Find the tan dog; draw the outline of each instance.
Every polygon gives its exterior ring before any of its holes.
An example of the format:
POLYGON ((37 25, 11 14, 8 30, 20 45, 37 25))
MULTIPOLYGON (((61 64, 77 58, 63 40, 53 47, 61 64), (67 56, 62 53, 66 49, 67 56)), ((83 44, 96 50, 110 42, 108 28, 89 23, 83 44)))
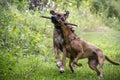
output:
MULTIPOLYGON (((88 62, 89 66, 92 70, 96 71, 97 74, 102 77, 103 73, 103 70, 102 72, 104 61, 105 59, 111 63, 115 65, 120 65, 120 64, 115 62, 110 59, 105 55, 103 53, 101 49, 85 41, 81 38, 75 35, 71 30, 69 26, 64 24, 62 20, 58 19, 56 16, 52 16, 55 18, 52 18, 53 23, 55 21, 57 21, 61 26, 61 28, 63 33, 64 43, 65 41, 64 45, 66 50, 65 52, 67 53, 64 53, 64 62, 66 62, 66 57, 70 57, 70 60, 69 65, 73 73, 74 71, 74 64, 77 64, 78 60, 84 58, 88 58, 88 62), (98 63, 100 67, 100 72, 97 68, 97 67, 98 63)), ((60 67, 65 68, 65 64, 60 67)))

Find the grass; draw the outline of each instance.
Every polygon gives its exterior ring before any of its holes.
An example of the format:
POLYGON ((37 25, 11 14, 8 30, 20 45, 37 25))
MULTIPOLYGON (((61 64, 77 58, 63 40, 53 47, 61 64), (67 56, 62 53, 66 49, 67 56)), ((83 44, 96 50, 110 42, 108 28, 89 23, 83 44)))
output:
MULTIPOLYGON (((58 68, 55 65, 55 57, 53 53, 49 52, 47 53, 49 54, 39 55, 41 54, 35 55, 31 55, 33 54, 22 56, 17 58, 17 62, 12 70, 9 70, 9 74, 6 74, 6 78, 5 76, 3 80, 81 80, 99 80, 97 79, 104 80, 116 80, 120 79, 120 75, 119 77, 120 71, 120 66, 116 66, 112 65, 106 61, 105 62, 103 70, 104 72, 103 78, 100 79, 96 74, 96 73, 89 68, 87 64, 87 59, 78 60, 84 65, 81 67, 76 67, 76 71, 75 73, 71 73, 70 69, 68 65, 69 58, 68 60, 67 58, 67 64, 65 72, 62 74, 60 73, 58 68)), ((96 45, 100 47, 106 55, 110 57, 112 59, 120 63, 120 45, 120 32, 80 32, 82 33, 77 33, 87 41, 91 42, 91 43, 96 45)), ((51 51, 53 50, 51 47, 51 51)))

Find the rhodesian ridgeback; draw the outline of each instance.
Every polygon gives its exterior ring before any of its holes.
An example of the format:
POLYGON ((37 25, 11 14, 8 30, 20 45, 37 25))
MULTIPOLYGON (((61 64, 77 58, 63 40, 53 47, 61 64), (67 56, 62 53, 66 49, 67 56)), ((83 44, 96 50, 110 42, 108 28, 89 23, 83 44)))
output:
MULTIPOLYGON (((65 24, 66 25, 72 25, 70 26, 69 27, 72 33, 73 32, 74 34, 75 29, 74 29, 76 25, 77 27, 77 25, 70 23, 69 24, 66 20, 66 17, 67 19, 69 15, 69 11, 65 11, 67 12, 65 14, 56 12, 52 10, 51 9, 50 14, 52 14, 52 17, 48 19, 52 19, 52 23, 54 24, 54 34, 53 35, 54 49, 56 57, 56 64, 60 69, 61 74, 63 71, 64 73, 64 68, 65 66, 64 65, 66 64, 65 59, 66 55, 65 57, 66 54, 63 54, 67 52, 66 51, 64 44, 65 43, 64 40, 61 28, 61 25, 57 22, 56 21, 55 19, 54 21, 54 16, 58 18, 56 19, 58 19, 62 20, 65 24), (60 58, 58 50, 59 48, 63 53, 62 59, 62 63, 61 65, 60 58)), ((77 66, 82 66, 82 64, 78 64, 76 63, 77 66)), ((68 56, 69 58, 71 57, 69 56, 68 56)))
MULTIPOLYGON (((54 51, 56 58, 56 66, 60 67, 61 65, 65 65, 65 61, 64 60, 63 62, 64 56, 62 60, 62 64, 61 64, 59 52, 58 50, 62 51, 63 52, 63 57, 64 55, 65 51, 66 50, 64 46, 64 41, 62 31, 60 26, 61 25, 56 22, 53 22, 56 20, 53 20, 52 23, 54 24, 54 28, 53 39, 54 47, 54 51)), ((61 19, 64 23, 65 21, 67 26, 67 23, 66 19, 67 19, 69 15, 69 11, 66 11, 66 13, 62 13, 56 12, 52 10, 50 12, 51 15, 52 13, 52 18, 51 16, 52 20, 54 17, 53 16, 55 16, 59 19, 61 19)), ((69 26, 71 27, 71 31, 74 32, 74 27, 73 26, 69 26)), ((61 67, 60 72, 64 71, 61 67)), ((73 25, 75 24, 70 24, 73 25)))
POLYGON ((92 70, 96 71, 97 75, 101 76, 102 78, 103 74, 103 69, 104 61, 106 60, 115 65, 120 65, 119 63, 115 62, 110 59, 105 55, 103 53, 101 49, 87 42, 80 37, 75 34, 75 33, 71 31, 70 25, 65 25, 62 19, 58 18, 58 17, 53 15, 52 17, 52 21, 54 24, 54 22, 60 25, 61 28, 64 41, 64 45, 65 49, 63 57, 63 63, 65 63, 61 66, 62 70, 64 70, 66 61, 66 57, 69 57, 70 59, 69 65, 72 72, 74 72, 75 63, 76 64, 77 64, 79 59, 88 58, 88 62, 89 66, 92 70), (97 67, 98 63, 100 67, 100 69, 99 71, 97 67))
MULTIPOLYGON (((60 26, 61 25, 57 23, 59 22, 52 21, 52 22, 54 25, 53 41, 54 45, 54 51, 56 58, 56 66, 60 68, 60 71, 61 73, 64 72, 64 68, 60 67, 62 68, 59 67, 65 65, 65 63, 64 58, 65 60, 64 56, 65 50, 66 50, 64 46, 64 41, 62 31, 60 26), (62 65, 60 59, 59 50, 63 52, 63 55, 62 58, 63 56, 62 61, 62 65)), ((56 12, 52 10, 51 9, 50 14, 52 14, 52 16, 56 16, 57 18, 62 20, 63 21, 65 25, 71 25, 70 28, 73 33, 75 29, 74 30, 75 26, 78 26, 75 24, 69 23, 65 20, 67 19, 69 15, 69 11, 66 11, 66 13, 62 13, 56 12)), ((50 20, 55 17, 40 16, 43 18, 50 19, 50 20)), ((79 64, 75 64, 78 65, 79 67, 79 64)))

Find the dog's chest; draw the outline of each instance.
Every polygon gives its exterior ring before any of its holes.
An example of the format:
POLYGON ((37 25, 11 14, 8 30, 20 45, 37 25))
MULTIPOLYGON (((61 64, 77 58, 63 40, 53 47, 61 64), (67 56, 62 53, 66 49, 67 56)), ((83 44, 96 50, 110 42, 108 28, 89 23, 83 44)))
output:
POLYGON ((62 27, 58 26, 55 26, 55 37, 54 35, 55 39, 55 42, 59 48, 63 43, 64 41, 62 34, 62 30, 60 28, 62 27))
POLYGON ((60 47, 60 45, 62 45, 64 41, 61 34, 56 37, 55 38, 55 42, 58 47, 60 47))

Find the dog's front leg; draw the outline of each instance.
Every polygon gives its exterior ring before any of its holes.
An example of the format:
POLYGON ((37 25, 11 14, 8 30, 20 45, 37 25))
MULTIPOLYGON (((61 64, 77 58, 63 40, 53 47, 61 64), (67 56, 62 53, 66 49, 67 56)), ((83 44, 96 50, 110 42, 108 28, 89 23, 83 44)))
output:
POLYGON ((59 69, 61 65, 60 58, 60 57, 57 46, 56 46, 54 42, 54 51, 56 59, 56 65, 59 69))
POLYGON ((82 65, 80 62, 78 65, 78 61, 81 57, 82 59, 83 53, 84 52, 78 52, 77 56, 76 57, 73 61, 73 64, 75 64, 79 66, 83 66, 82 65))
POLYGON ((71 57, 69 62, 69 66, 72 72, 76 71, 75 70, 75 65, 73 63, 74 58, 71 57))
POLYGON ((67 54, 66 49, 67 48, 63 47, 63 51, 62 60, 62 64, 60 68, 60 73, 63 73, 65 71, 66 63, 66 56, 67 54))

